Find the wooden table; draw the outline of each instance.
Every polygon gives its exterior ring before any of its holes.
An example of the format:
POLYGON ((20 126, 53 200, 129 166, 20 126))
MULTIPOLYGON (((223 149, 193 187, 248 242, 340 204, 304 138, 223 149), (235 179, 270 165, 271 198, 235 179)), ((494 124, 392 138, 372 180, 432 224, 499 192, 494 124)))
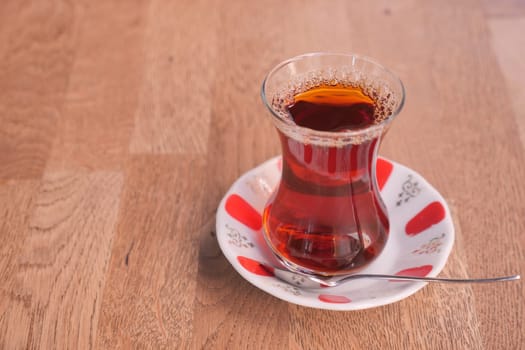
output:
POLYGON ((258 95, 263 76, 281 60, 309 51, 358 52, 375 58, 399 74, 407 89, 406 105, 385 140, 380 154, 417 170, 444 195, 451 209, 456 231, 455 247, 441 276, 487 276, 525 272, 525 157, 525 65, 525 8, 523 0, 490 1, 260 1, 34 1, 3 0, 0 11, 0 349, 170 348, 175 349, 523 349, 525 345, 524 282, 470 286, 430 285, 404 301, 373 309, 348 312, 323 311, 289 304, 263 292, 246 282, 225 260, 214 237, 216 207, 228 188, 242 173, 280 152, 277 136, 258 95))

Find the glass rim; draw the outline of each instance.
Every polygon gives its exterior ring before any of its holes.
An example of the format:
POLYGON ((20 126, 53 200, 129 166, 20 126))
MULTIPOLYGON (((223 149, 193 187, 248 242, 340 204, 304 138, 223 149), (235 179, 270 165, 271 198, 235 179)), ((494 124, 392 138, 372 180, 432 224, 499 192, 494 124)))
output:
POLYGON ((369 134, 374 134, 379 133, 399 114, 403 107, 405 102, 405 90, 404 85, 399 77, 390 70, 370 57, 358 54, 348 53, 316 52, 312 52, 295 56, 279 63, 271 69, 262 82, 261 91, 261 97, 265 106, 269 110, 273 117, 272 119, 278 124, 275 126, 284 132, 283 128, 288 129, 291 127, 298 133, 320 140, 334 140, 334 138, 339 140, 356 138, 369 134), (321 131, 301 126, 294 123, 289 119, 283 118, 272 106, 267 99, 266 86, 269 78, 282 68, 294 62, 313 57, 320 57, 327 56, 348 58, 353 61, 357 59, 372 64, 387 74, 391 76, 396 83, 399 84, 401 92, 400 100, 395 109, 384 119, 380 122, 361 129, 340 131, 321 131))

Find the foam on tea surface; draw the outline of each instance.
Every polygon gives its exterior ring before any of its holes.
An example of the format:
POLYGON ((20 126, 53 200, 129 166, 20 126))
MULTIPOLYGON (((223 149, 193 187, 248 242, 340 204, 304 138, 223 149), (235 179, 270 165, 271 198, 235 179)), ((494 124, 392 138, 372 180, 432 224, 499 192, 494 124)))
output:
POLYGON ((341 146, 345 144, 357 144, 380 135, 382 131, 373 127, 382 123, 392 115, 396 106, 396 96, 386 84, 376 82, 370 78, 365 78, 355 71, 330 69, 320 72, 310 72, 295 79, 274 93, 271 100, 272 110, 279 116, 283 123, 277 125, 283 132, 297 140, 318 145, 333 146, 341 146), (338 132, 342 134, 322 137, 315 132, 338 132), (310 129, 313 133, 302 130, 294 130, 299 126, 310 129), (307 116, 299 110, 306 110, 311 114, 307 116), (312 115, 313 109, 318 111, 312 115), (349 131, 352 135, 346 135, 349 131))

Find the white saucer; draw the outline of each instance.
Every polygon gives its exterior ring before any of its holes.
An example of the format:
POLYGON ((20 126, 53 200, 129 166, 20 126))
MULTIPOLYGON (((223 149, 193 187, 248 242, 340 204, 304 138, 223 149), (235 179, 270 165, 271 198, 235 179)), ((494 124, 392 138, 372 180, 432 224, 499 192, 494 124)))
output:
MULTIPOLYGON (((343 310, 355 310, 369 308, 396 302, 413 294, 427 284, 422 282, 401 282, 374 280, 358 280, 341 286, 319 290, 300 289, 277 279, 260 265, 280 266, 266 244, 262 231, 261 213, 268 198, 280 179, 281 158, 277 157, 269 160, 241 176, 232 186, 219 205, 216 222, 217 238, 224 255, 241 276, 258 288, 278 298, 296 304, 320 309, 343 310)), ((449 209, 443 197, 420 175, 408 168, 389 160, 379 159, 377 167, 377 174, 382 196, 388 211, 390 220, 390 232, 386 247, 378 258, 361 272, 366 273, 398 274, 424 276, 437 276, 446 263, 454 241, 454 229, 449 209)))

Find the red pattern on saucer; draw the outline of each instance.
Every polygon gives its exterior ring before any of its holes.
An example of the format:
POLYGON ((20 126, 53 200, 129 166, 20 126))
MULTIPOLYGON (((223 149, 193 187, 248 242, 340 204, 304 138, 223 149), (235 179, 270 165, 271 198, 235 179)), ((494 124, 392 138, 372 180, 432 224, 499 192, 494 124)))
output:
POLYGON ((233 194, 228 197, 225 206, 226 211, 234 218, 245 225, 254 230, 260 230, 262 226, 262 218, 258 211, 253 208, 244 198, 237 194, 233 194))
POLYGON ((324 302, 329 303, 335 303, 339 304, 346 303, 350 303, 351 301, 352 300, 344 296, 339 295, 321 294, 318 297, 318 299, 324 302))
POLYGON ((432 265, 422 265, 424 266, 413 267, 405 269, 402 270, 397 272, 396 275, 405 276, 425 277, 432 271, 433 267, 432 265))
POLYGON ((434 225, 440 222, 445 218, 446 212, 444 206, 440 202, 434 201, 428 205, 419 212, 407 223, 405 227, 405 231, 407 235, 412 236, 416 235, 424 231, 434 225))
POLYGON ((384 159, 380 158, 378 158, 376 165, 376 177, 378 185, 380 190, 382 190, 393 170, 393 164, 390 162, 384 159))
POLYGON ((261 276, 274 276, 273 272, 273 268, 269 267, 267 267, 263 264, 260 262, 250 258, 243 256, 237 256, 237 260, 241 265, 243 267, 250 272, 261 276))

